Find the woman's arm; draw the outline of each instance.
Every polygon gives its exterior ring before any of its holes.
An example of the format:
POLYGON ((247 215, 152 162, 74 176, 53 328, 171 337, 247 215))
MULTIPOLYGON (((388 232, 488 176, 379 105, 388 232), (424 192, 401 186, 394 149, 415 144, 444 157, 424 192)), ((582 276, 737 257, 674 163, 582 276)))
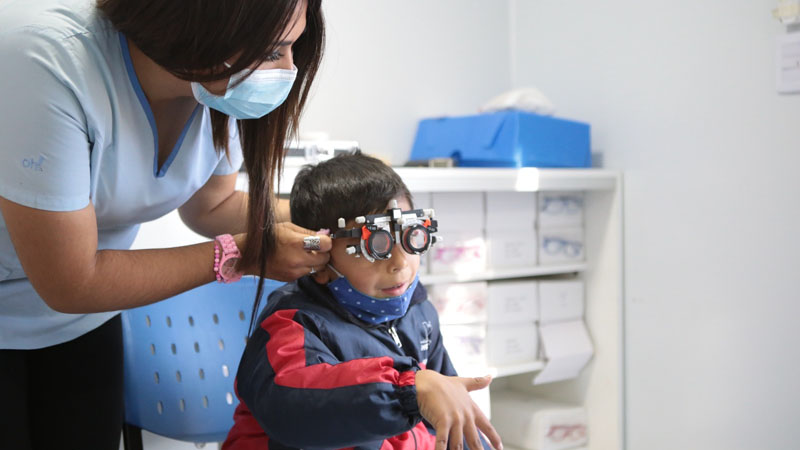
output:
POLYGON ((191 229, 201 235, 211 238, 220 234, 228 233, 233 234, 246 232, 247 208, 247 196, 245 192, 235 190, 237 172, 227 175, 211 176, 204 186, 200 189, 183 205, 178 210, 182 221, 191 229))
POLYGON ((97 250, 98 238, 94 208, 91 204, 77 211, 55 212, 31 208, 0 198, 0 207, 13 244, 26 275, 37 292, 50 307, 63 313, 85 313, 117 310, 139 306, 161 300, 211 281, 215 278, 212 265, 214 250, 211 242, 184 247, 160 250, 97 250))
MULTIPOLYGON (((183 205, 179 209, 179 213, 182 220, 188 227, 199 234, 210 238, 223 233, 229 233, 234 234, 246 231, 248 196, 246 192, 235 190, 237 173, 226 175, 214 176, 183 205)), ((274 207, 276 222, 290 222, 289 199, 281 199, 276 197, 274 207)))
POLYGON ((282 198, 278 198, 277 204, 275 212, 277 222, 287 222, 291 221, 290 212, 290 204, 289 199, 282 198))
MULTIPOLYGON (((95 213, 92 203, 78 211, 62 212, 46 211, 23 206, 0 197, 0 208, 12 242, 24 270, 36 291, 51 308, 64 313, 85 313, 120 310, 156 302, 214 280, 213 264, 214 246, 211 242, 176 248, 147 250, 98 250, 98 238, 95 213)), ((307 273, 310 267, 324 265, 328 258, 327 253, 313 253, 304 251, 302 237, 313 233, 298 227, 284 226, 276 227, 278 247, 273 259, 281 264, 269 264, 267 277, 281 280, 295 279, 307 273)), ((322 235, 321 244, 323 252, 327 252, 331 246, 330 239, 322 235)), ((243 233, 235 236, 240 247, 246 238, 243 233)), ((244 273, 255 274, 254 268, 243 268, 244 273)))

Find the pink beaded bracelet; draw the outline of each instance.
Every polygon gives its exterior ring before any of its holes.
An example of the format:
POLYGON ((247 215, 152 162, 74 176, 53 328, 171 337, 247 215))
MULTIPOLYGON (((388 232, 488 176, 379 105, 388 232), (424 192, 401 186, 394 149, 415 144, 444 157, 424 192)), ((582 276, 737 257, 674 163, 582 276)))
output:
POLYGON ((220 249, 219 244, 215 239, 214 244, 214 264, 213 269, 215 273, 216 280, 219 282, 222 282, 222 277, 221 277, 219 264, 220 258, 219 259, 220 249))

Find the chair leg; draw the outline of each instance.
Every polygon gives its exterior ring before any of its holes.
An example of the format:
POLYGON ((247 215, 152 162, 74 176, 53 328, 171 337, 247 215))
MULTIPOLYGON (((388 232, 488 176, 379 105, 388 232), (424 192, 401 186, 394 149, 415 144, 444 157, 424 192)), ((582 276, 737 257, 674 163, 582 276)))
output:
POLYGON ((125 423, 123 426, 123 441, 125 450, 143 450, 142 436, 141 432, 141 428, 136 426, 125 423))

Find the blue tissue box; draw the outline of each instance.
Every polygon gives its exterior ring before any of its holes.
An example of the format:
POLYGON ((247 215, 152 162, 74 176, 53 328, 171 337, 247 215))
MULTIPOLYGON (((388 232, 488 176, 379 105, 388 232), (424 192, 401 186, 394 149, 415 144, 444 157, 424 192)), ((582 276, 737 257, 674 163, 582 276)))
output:
POLYGON ((511 167, 590 167, 590 126, 583 123, 518 111, 503 111, 493 113, 459 117, 451 117, 420 120, 410 159, 414 161, 445 157, 452 157, 458 166, 511 167))

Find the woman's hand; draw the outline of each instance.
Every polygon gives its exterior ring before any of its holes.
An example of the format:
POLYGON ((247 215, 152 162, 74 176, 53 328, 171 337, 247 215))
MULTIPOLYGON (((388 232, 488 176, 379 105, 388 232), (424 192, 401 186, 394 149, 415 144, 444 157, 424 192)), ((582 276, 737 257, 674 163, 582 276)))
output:
MULTIPOLYGON (((332 242, 326 231, 315 232, 298 226, 290 222, 282 222, 275 225, 276 243, 276 249, 271 259, 267 261, 266 278, 282 281, 291 281, 325 267, 329 259, 329 252, 332 247, 332 242), (319 236, 319 250, 307 250, 304 246, 304 237, 319 236)), ((239 234, 234 237, 239 247, 243 249, 247 234, 239 234)), ((259 274, 259 267, 244 267, 243 272, 247 274, 259 274)))
POLYGON ((462 450, 465 436, 470 450, 481 450, 482 446, 477 430, 480 429, 487 437, 495 449, 502 450, 502 445, 500 437, 486 417, 469 396, 468 392, 488 387, 491 382, 491 377, 466 378, 445 376, 431 370, 422 370, 417 372, 415 379, 419 409, 423 417, 434 427, 436 434, 436 450, 445 450, 449 441, 451 450, 462 450))

